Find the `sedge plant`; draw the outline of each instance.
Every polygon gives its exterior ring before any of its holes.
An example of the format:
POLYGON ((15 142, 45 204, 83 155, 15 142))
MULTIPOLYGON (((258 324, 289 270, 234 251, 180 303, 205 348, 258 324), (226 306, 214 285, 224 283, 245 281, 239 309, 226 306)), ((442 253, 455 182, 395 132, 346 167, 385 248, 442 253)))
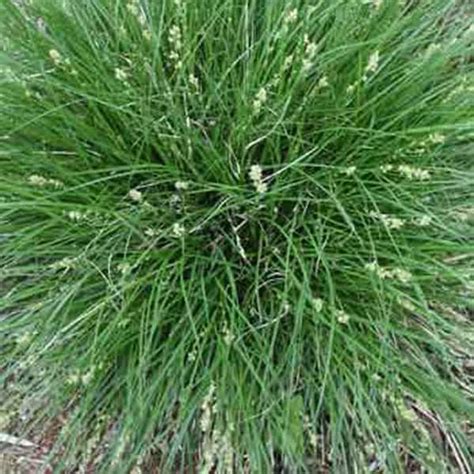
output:
POLYGON ((395 0, 164 0, 0 0, 0 346, 2 430, 49 441, 45 463, 56 472, 199 472, 206 473, 337 472, 470 472, 469 419, 473 416, 472 363, 473 230, 474 34, 469 3, 450 0, 411 1, 395 0))

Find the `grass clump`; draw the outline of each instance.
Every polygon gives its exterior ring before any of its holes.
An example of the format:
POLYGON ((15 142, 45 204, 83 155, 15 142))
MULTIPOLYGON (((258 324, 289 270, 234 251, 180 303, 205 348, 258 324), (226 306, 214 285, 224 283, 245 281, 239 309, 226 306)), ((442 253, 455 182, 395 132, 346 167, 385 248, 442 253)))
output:
POLYGON ((466 6, 456 1, 288 1, 227 0, 156 2, 150 0, 28 1, 1 0, 0 156, 1 372, 3 417, 20 434, 55 433, 48 460, 61 473, 87 466, 95 472, 128 472, 139 465, 144 472, 296 472, 403 472, 411 465, 429 472, 467 472, 472 458, 464 427, 473 409, 469 375, 465 367, 472 355, 472 289, 474 81, 473 68, 474 33, 466 6))

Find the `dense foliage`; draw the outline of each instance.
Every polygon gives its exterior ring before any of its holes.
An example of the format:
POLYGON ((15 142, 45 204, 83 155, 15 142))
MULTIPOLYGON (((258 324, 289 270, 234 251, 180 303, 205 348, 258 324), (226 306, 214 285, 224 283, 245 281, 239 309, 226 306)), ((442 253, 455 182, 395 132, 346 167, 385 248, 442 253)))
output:
POLYGON ((0 313, 3 421, 18 433, 55 432, 49 461, 59 473, 87 466, 95 472, 153 472, 153 466, 161 472, 280 472, 402 472, 415 464, 430 472, 467 471, 472 460, 464 425, 473 411, 471 380, 465 367, 472 352, 473 240, 474 32, 467 7, 455 1, 335 0, 168 0, 0 0, 0 313))

